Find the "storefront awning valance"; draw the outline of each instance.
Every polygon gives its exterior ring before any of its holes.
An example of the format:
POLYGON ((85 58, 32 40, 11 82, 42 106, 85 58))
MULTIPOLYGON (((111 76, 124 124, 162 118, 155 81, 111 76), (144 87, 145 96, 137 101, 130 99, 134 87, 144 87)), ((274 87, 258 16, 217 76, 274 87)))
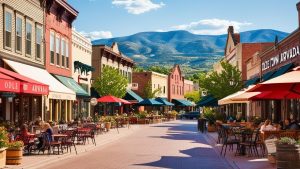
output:
POLYGON ((128 89, 126 92, 125 97, 124 95, 123 99, 130 101, 140 102, 144 99, 142 98, 134 92, 132 90, 128 89))
POLYGON ((75 92, 77 96, 82 97, 88 97, 90 96, 76 81, 72 78, 62 76, 58 75, 54 75, 57 79, 67 87, 75 92))
POLYGON ((3 90, 8 89, 14 89, 10 92, 17 92, 30 94, 43 95, 48 95, 49 93, 49 86, 45 84, 41 83, 37 81, 21 75, 15 72, 2 68, 0 68, 0 73, 2 74, 2 78, 4 74, 7 77, 9 77, 15 80, 14 82, 3 81, 4 88, 0 88, 3 90), (18 85, 16 81, 19 81, 19 86, 16 85, 18 85), (15 90, 16 88, 18 91, 15 90))
POLYGON ((74 61, 74 71, 78 70, 81 74, 84 73, 86 74, 91 71, 94 71, 94 68, 91 66, 83 63, 79 61, 74 61))
POLYGON ((288 64, 284 66, 283 66, 276 71, 272 76, 272 78, 278 77, 279 76, 285 73, 294 66, 292 65, 294 64, 290 63, 288 64))
POLYGON ((170 102, 169 102, 164 98, 158 97, 160 98, 155 98, 156 101, 160 102, 165 106, 174 106, 174 104, 170 102))
POLYGON ((8 59, 3 59, 13 70, 20 74, 31 78, 38 82, 45 84, 49 86, 49 93, 48 97, 52 99, 71 100, 76 100, 76 96, 74 92, 65 86, 56 79, 49 73, 44 69, 39 68, 28 65, 27 65, 13 61, 7 60, 8 59))
POLYGON ((257 75, 256 77, 254 77, 246 81, 245 86, 246 87, 247 87, 254 84, 258 82, 259 78, 257 75))
POLYGON ((172 99, 172 103, 174 103, 176 107, 177 106, 184 106, 185 107, 192 106, 194 105, 190 102, 186 100, 182 99, 172 99))
POLYGON ((0 73, 0 81, 1 79, 0 87, 0 91, 3 92, 8 92, 19 93, 20 91, 20 81, 18 81, 11 77, 7 76, 4 74, 0 73))
POLYGON ((266 81, 272 78, 272 76, 274 73, 274 71, 269 71, 271 72, 268 72, 262 75, 262 81, 266 81))

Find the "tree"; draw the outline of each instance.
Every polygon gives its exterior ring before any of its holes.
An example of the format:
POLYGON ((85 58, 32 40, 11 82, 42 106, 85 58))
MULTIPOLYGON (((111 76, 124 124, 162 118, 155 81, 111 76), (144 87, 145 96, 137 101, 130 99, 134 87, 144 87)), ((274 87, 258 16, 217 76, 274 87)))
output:
POLYGON ((133 68, 133 72, 144 72, 145 71, 143 67, 138 66, 134 66, 133 68))
POLYGON ((243 88, 243 84, 241 78, 241 73, 236 66, 234 66, 225 61, 221 61, 221 65, 223 69, 221 73, 217 73, 216 71, 209 73, 209 75, 203 78, 203 77, 200 78, 199 83, 200 87, 207 90, 207 92, 211 94, 218 99, 221 99, 225 97, 242 89, 243 88))
POLYGON ((144 98, 148 98, 149 99, 154 98, 157 96, 155 95, 161 93, 161 89, 159 86, 159 88, 154 90, 153 92, 152 89, 152 85, 151 81, 147 81, 149 82, 145 85, 144 91, 143 89, 143 94, 144 98))
POLYGON ((184 97, 188 99, 189 100, 190 100, 196 103, 200 101, 200 91, 191 91, 193 92, 189 92, 184 95, 184 97))
POLYGON ((96 90, 101 96, 110 95, 120 98, 124 97, 126 93, 126 89, 128 84, 128 82, 127 78, 123 76, 119 73, 118 69, 113 68, 108 66, 105 66, 100 76, 96 78, 95 83, 94 81, 93 86, 96 90))
POLYGON ((155 72, 168 75, 170 73, 170 69, 164 66, 158 66, 155 65, 151 66, 146 70, 155 72))

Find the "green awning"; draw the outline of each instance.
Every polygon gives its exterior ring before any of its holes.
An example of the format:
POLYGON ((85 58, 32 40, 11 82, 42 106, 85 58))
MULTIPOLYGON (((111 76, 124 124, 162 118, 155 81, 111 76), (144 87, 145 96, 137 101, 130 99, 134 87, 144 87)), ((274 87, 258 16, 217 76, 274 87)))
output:
POLYGON ((87 97, 91 96, 75 81, 75 80, 71 78, 58 75, 54 75, 57 79, 67 87, 75 92, 77 96, 87 97))
POLYGON ((284 66, 283 66, 276 71, 272 76, 272 78, 274 78, 283 74, 287 72, 293 65, 294 64, 290 63, 288 64, 284 66))
POLYGON ((163 105, 168 106, 174 106, 174 104, 170 102, 168 102, 165 98, 157 97, 159 98, 155 98, 155 100, 162 103, 163 105))
POLYGON ((137 100, 135 101, 140 102, 144 99, 142 98, 134 92, 132 90, 128 89, 124 97, 122 98, 129 101, 132 100, 137 100))
POLYGON ((265 81, 271 79, 271 78, 274 73, 274 71, 269 71, 271 72, 268 72, 262 75, 262 81, 265 81))
POLYGON ((177 106, 193 106, 193 104, 186 100, 182 99, 172 99, 172 103, 173 103, 177 106))
POLYGON ((255 77, 250 79, 246 81, 245 86, 246 87, 247 87, 256 83, 257 81, 258 83, 259 77, 257 76, 255 77))
POLYGON ((197 106, 204 107, 211 107, 218 106, 218 102, 216 98, 211 95, 209 95, 204 97, 203 96, 202 100, 197 103, 197 106))

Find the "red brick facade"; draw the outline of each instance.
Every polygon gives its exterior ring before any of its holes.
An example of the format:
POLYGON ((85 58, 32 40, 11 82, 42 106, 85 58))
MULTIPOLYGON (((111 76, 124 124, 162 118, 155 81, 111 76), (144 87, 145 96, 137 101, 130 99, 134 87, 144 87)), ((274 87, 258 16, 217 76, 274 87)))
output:
POLYGON ((45 40, 46 44, 46 63, 45 61, 46 70, 51 73, 64 76, 71 77, 72 73, 72 68, 73 64, 72 59, 72 24, 73 20, 77 17, 78 12, 69 5, 66 1, 56 0, 47 1, 46 10, 45 40), (54 57, 54 61, 55 62, 51 63, 50 40, 50 31, 54 36, 54 48, 55 52, 54 57), (63 45, 62 44, 62 38, 68 47, 63 48, 66 50, 68 49, 68 52, 67 56, 62 57, 61 49, 63 45), (60 55, 59 60, 56 54, 56 40, 57 36, 59 39, 59 51, 60 55), (66 65, 68 62, 68 66, 66 65))
POLYGON ((169 101, 172 101, 172 99, 184 99, 184 78, 180 69, 179 65, 175 65, 171 71, 171 72, 168 76, 168 97, 169 101))
POLYGON ((138 85, 138 89, 136 90, 132 90, 139 95, 144 98, 144 90, 146 86, 150 81, 151 84, 151 72, 133 72, 132 79, 132 83, 137 83, 138 85))

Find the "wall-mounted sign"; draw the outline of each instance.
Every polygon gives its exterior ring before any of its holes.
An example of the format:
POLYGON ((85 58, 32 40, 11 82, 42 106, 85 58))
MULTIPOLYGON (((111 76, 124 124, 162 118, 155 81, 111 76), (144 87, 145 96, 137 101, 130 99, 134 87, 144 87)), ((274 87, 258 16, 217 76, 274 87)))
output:
POLYGON ((261 64, 262 70, 263 71, 264 71, 273 67, 281 63, 288 61, 293 58, 299 56, 300 54, 299 46, 295 46, 295 47, 289 49, 279 54, 264 61, 262 61, 262 66, 261 64))

